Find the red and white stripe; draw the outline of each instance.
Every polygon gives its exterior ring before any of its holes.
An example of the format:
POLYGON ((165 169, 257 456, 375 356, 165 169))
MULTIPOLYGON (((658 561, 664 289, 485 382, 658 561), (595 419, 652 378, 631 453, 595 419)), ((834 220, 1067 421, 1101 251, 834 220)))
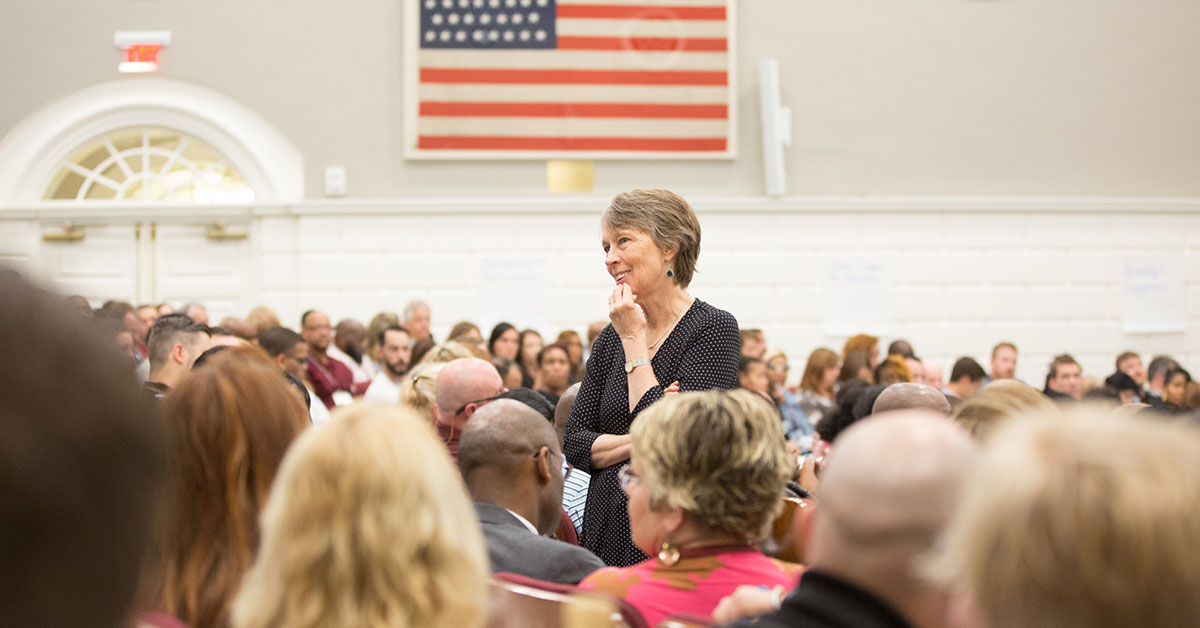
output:
POLYGON ((557 4, 558 50, 504 50, 418 49, 418 62, 415 155, 443 152, 529 152, 662 153, 725 156, 731 151, 729 0, 560 0, 557 4))

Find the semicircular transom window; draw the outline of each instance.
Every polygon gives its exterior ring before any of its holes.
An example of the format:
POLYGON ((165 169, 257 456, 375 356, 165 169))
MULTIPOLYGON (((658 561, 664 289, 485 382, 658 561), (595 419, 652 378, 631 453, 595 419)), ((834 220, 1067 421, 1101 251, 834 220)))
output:
POLYGON ((113 131, 87 142, 64 164, 47 189, 44 198, 48 200, 103 201, 166 201, 212 203, 232 203, 253 202, 255 191, 220 152, 199 138, 167 128, 144 127, 113 131))

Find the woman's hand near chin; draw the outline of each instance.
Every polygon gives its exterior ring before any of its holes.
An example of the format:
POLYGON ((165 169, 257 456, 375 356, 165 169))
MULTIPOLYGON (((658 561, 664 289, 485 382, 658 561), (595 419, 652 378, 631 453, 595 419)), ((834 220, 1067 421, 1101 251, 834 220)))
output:
POLYGON ((636 296, 627 284, 622 284, 615 287, 609 300, 609 317, 614 329, 622 339, 627 339, 645 335, 647 328, 645 313, 641 306, 635 302, 636 296))

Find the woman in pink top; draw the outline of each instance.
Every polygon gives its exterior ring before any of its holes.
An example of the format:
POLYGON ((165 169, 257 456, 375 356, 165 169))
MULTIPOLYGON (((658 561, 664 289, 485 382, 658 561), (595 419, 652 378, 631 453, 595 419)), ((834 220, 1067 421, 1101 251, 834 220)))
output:
POLYGON ((581 582, 579 587, 623 597, 641 611, 650 626, 675 613, 710 615, 720 600, 742 584, 789 590, 796 585, 802 567, 763 556, 757 545, 781 508, 783 490, 791 472, 777 411, 763 399, 747 391, 688 392, 666 397, 640 415, 632 427, 631 464, 620 472, 621 485, 630 499, 628 506, 633 544, 653 558, 629 567, 600 569, 581 582))

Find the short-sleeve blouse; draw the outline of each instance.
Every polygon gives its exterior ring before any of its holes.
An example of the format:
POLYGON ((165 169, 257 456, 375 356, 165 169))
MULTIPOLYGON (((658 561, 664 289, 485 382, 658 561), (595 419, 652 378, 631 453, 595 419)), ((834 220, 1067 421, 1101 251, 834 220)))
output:
POLYGON ((626 358, 619 336, 609 324, 597 338, 586 366, 585 375, 565 429, 564 453, 572 465, 592 474, 584 516, 582 544, 611 566, 630 566, 648 557, 634 546, 631 539, 626 496, 620 487, 618 473, 625 462, 596 470, 591 464, 591 451, 594 441, 603 434, 627 435, 633 421, 640 412, 662 398, 664 388, 677 380, 682 391, 736 388, 740 343, 738 323, 733 315, 696 299, 650 361, 659 384, 648 390, 630 413, 627 375, 624 369, 626 358))

